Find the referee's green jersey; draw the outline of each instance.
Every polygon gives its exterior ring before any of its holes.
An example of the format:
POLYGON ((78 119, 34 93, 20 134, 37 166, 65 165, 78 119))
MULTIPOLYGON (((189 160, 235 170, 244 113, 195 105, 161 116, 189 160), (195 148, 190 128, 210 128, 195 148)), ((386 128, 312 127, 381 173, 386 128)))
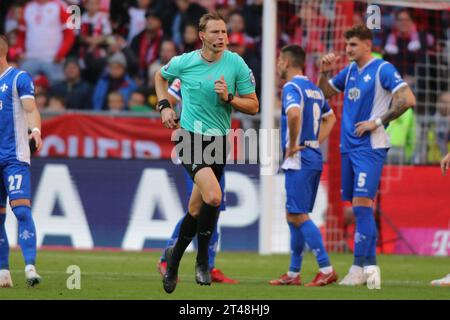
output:
POLYGON ((252 72, 241 57, 238 54, 225 50, 222 56, 219 60, 209 63, 201 57, 200 50, 197 50, 174 57, 173 57, 169 63, 161 68, 161 73, 164 78, 170 82, 177 78, 181 80, 181 93, 183 101, 183 110, 181 114, 181 127, 193 133, 208 135, 226 135, 231 123, 231 116, 232 106, 222 101, 218 94, 214 90, 214 82, 220 79, 223 74, 230 93, 243 95, 255 92, 255 81, 252 72))

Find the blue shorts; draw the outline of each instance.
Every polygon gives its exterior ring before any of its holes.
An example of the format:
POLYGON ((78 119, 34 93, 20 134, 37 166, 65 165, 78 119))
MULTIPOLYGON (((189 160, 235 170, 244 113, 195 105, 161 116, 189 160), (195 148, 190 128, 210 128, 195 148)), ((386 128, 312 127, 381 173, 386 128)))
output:
POLYGON ((387 149, 374 149, 372 150, 359 150, 354 152, 344 153, 341 154, 342 162, 342 168, 341 172, 342 176, 342 197, 344 201, 352 201, 353 197, 360 197, 374 199, 378 189, 383 167, 387 154, 387 149))
MULTIPOLYGON (((221 204, 219 208, 219 211, 225 211, 226 207, 226 202, 225 183, 225 174, 223 174, 219 183, 220 183, 220 187, 222 192, 222 200, 221 204)), ((187 192, 190 199, 193 187, 193 180, 190 175, 186 170, 183 170, 185 174, 185 179, 187 188, 187 192)))
POLYGON ((287 199, 286 204, 286 212, 293 214, 310 213, 313 209, 319 185, 322 171, 309 169, 303 169, 299 170, 285 170, 285 187, 287 199))
POLYGON ((0 207, 6 207, 7 198, 9 195, 9 201, 20 199, 26 199, 31 200, 31 177, 30 168, 29 164, 22 162, 15 162, 4 164, 0 164, 0 168, 2 183, 0 183, 0 207))

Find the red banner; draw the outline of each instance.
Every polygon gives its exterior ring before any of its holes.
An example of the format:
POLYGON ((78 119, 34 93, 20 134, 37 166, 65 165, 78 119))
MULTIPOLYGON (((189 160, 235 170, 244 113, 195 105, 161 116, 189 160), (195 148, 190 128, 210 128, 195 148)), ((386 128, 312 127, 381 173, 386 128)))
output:
MULTIPOLYGON (((43 147, 38 156, 43 157, 95 158, 147 159, 170 159, 173 144, 171 140, 172 130, 164 128, 160 119, 121 117, 113 117, 101 115, 79 115, 70 114, 43 121, 42 125, 43 139, 43 147)), ((232 128, 238 128, 240 123, 233 119, 232 128)))
POLYGON ((385 166, 381 188, 381 219, 383 234, 380 242, 385 242, 384 251, 389 252, 391 248, 397 253, 414 253, 424 255, 450 255, 450 249, 450 209, 450 176, 442 177, 439 166, 385 166))
MULTIPOLYGON (((433 255, 445 256, 450 254, 450 176, 442 177, 439 166, 385 166, 381 183, 380 204, 376 213, 379 217, 381 225, 381 234, 379 234, 379 251, 386 253, 433 255)), ((354 226, 348 226, 348 246, 353 250, 353 238, 354 226)))

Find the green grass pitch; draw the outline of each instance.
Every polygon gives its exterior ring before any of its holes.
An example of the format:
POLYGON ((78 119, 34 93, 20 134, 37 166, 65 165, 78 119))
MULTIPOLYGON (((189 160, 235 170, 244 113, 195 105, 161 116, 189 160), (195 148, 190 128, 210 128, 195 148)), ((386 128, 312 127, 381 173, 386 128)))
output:
MULTIPOLYGON (((44 281, 36 288, 27 288, 24 279, 24 265, 20 250, 11 251, 10 266, 14 284, 14 288, 0 289, 0 299, 140 299, 163 300, 174 299, 268 300, 343 299, 450 299, 450 287, 431 287, 430 280, 442 277, 450 271, 450 258, 382 255, 378 259, 382 274, 382 290, 369 290, 365 287, 348 288, 335 285, 319 288, 310 288, 302 286, 293 286, 275 287, 268 284, 269 280, 278 276, 287 270, 289 259, 288 255, 280 255, 260 256, 255 253, 242 253, 220 252, 215 264, 231 277, 241 280, 239 285, 213 284, 209 287, 196 285, 194 278, 194 265, 195 257, 193 253, 186 253, 180 267, 180 281, 174 293, 166 294, 163 289, 160 275, 156 272, 156 263, 160 252, 60 251, 39 251, 37 268, 44 281), (66 272, 69 265, 78 265, 81 270, 81 290, 67 290, 66 282, 69 276, 66 272)), ((340 277, 344 276, 352 260, 351 254, 331 254, 331 260, 340 277)), ((305 254, 302 278, 305 283, 312 279, 317 269, 313 254, 305 254)))

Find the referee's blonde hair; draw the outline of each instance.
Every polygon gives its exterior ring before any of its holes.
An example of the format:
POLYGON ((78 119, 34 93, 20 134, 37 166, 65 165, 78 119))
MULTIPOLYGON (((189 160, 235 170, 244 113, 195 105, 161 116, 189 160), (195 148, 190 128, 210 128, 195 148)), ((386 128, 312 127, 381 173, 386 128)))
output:
POLYGON ((211 20, 221 20, 225 22, 224 18, 218 13, 216 12, 208 12, 201 17, 199 21, 199 31, 205 32, 207 23, 211 20))

